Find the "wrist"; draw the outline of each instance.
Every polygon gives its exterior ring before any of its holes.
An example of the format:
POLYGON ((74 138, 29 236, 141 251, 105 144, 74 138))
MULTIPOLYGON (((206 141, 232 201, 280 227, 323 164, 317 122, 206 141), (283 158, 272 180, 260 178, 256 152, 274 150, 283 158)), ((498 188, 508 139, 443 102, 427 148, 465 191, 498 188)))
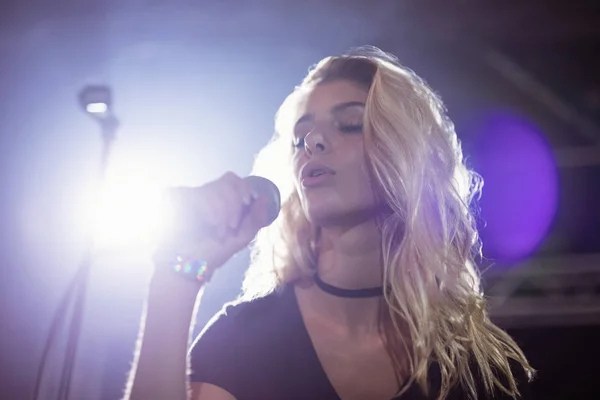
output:
POLYGON ((171 299, 179 299, 183 298, 190 299, 195 299, 203 288, 205 283, 193 281, 179 276, 176 272, 169 270, 168 266, 161 265, 156 266, 151 278, 150 285, 150 295, 160 296, 171 299))
POLYGON ((165 249, 162 249, 155 252, 153 259, 155 266, 158 270, 170 271, 174 275, 178 275, 181 279, 185 279, 193 282, 198 285, 203 285, 210 281, 210 280, 215 269, 208 265, 207 261, 177 251, 165 249))
POLYGON ((163 276, 156 274, 152 278, 146 302, 145 321, 147 327, 155 327, 159 330, 167 329, 172 330, 179 326, 184 326, 189 327, 195 319, 195 315, 200 301, 203 288, 189 284, 192 282, 187 282, 172 276, 163 276))

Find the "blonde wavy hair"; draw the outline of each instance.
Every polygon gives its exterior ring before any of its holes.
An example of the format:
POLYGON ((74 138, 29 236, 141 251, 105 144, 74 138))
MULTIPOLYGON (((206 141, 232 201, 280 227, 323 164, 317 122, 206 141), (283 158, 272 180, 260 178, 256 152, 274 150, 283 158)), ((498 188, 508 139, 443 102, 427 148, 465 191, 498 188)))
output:
POLYGON ((520 395, 509 362, 521 365, 530 379, 534 372, 520 349, 510 336, 491 322, 486 311, 486 302, 480 287, 480 276, 474 262, 482 250, 470 204, 483 185, 480 176, 467 168, 457 136, 440 98, 415 73, 401 65, 396 58, 370 46, 339 56, 325 58, 312 68, 307 76, 285 100, 276 115, 275 133, 271 141, 256 157, 253 173, 267 177, 278 185, 282 193, 281 213, 273 224, 259 232, 252 247, 252 261, 244 282, 243 298, 252 299, 266 295, 298 279, 310 279, 316 270, 318 230, 309 223, 302 210, 298 193, 294 189, 291 165, 292 149, 292 131, 298 99, 319 84, 336 80, 347 80, 363 85, 368 91, 364 117, 364 149, 376 196, 388 206, 379 223, 382 240, 383 284, 387 289, 380 319, 380 326, 399 379, 403 379, 405 389, 415 381, 428 394, 428 374, 431 363, 438 363, 441 375, 440 399, 444 399, 455 385, 459 384, 476 399, 478 383, 490 394, 496 388, 514 397, 520 395))

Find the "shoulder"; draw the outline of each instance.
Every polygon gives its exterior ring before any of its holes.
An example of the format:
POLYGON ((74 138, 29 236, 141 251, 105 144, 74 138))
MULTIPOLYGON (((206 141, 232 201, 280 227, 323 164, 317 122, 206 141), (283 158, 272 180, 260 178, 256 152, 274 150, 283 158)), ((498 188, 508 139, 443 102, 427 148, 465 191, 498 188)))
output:
MULTIPOLYGON (((218 313, 214 315, 194 341, 192 347, 192 351, 200 346, 207 341, 215 341, 229 345, 233 344, 236 337, 245 334, 253 333, 254 330, 259 330, 263 327, 265 323, 277 318, 278 314, 281 314, 285 304, 281 301, 284 297, 283 291, 279 292, 275 292, 263 297, 251 300, 238 300, 226 303, 218 313)), ((214 345, 218 343, 210 343, 214 345)))
POLYGON ((236 301, 228 303, 215 315, 198 336, 193 343, 190 352, 190 381, 210 383, 225 389, 234 395, 239 391, 253 369, 267 362, 265 355, 272 354, 278 338, 285 337, 281 331, 285 328, 289 305, 287 289, 266 296, 249 301, 236 301))
POLYGON ((239 327, 246 332, 261 328, 265 322, 275 319, 281 314, 285 312, 286 305, 285 302, 287 288, 280 291, 274 292, 266 296, 250 300, 236 300, 225 304, 222 308, 206 325, 196 339, 197 342, 202 340, 213 331, 218 331, 225 334, 227 330, 233 329, 236 331, 231 333, 237 333, 239 327))

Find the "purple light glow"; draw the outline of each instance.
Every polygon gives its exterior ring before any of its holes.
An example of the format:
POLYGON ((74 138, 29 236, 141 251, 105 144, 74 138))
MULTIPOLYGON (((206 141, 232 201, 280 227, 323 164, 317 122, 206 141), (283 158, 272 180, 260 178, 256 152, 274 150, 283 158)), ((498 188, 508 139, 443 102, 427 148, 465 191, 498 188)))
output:
POLYGON ((521 117, 504 113, 497 113, 485 117, 477 126, 478 142, 475 155, 478 171, 484 178, 485 184, 481 201, 482 217, 486 225, 482 230, 485 254, 499 261, 515 261, 526 257, 536 250, 545 237, 552 222, 557 209, 558 183, 556 166, 550 149, 539 130, 531 123, 521 117))

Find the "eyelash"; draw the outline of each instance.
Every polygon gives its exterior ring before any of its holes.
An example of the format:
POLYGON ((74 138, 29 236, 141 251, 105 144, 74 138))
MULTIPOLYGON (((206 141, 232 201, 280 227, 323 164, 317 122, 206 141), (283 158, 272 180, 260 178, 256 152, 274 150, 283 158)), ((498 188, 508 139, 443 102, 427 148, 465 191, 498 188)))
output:
POLYGON ((338 128, 341 132, 346 133, 353 133, 362 132, 363 130, 363 124, 361 123, 359 124, 350 124, 341 126, 338 128))
MULTIPOLYGON (((337 127, 339 128, 337 129, 343 133, 359 133, 363 131, 363 124, 349 124, 348 125, 344 125, 337 127)), ((304 141, 304 137, 300 138, 296 138, 292 143, 293 148, 301 148, 305 146, 304 141)))
POLYGON ((304 142, 304 138, 297 138, 292 141, 292 146, 295 148, 302 148, 305 146, 304 142))

